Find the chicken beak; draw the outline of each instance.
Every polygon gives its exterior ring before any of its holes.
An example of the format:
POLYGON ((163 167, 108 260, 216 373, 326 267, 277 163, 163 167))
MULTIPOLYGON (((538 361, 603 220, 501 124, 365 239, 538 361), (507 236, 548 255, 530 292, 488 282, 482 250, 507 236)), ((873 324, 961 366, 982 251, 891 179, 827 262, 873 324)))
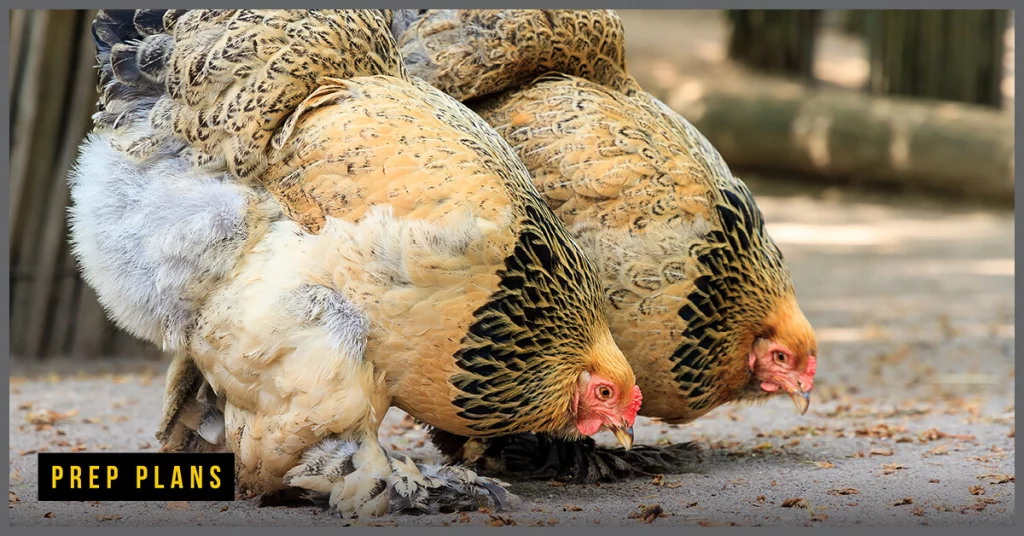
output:
POLYGON ((620 444, 627 450, 631 448, 633 444, 634 437, 633 426, 621 427, 616 426, 611 429, 620 444))
POLYGON ((788 392, 789 395, 802 415, 806 414, 806 412, 809 406, 810 398, 810 392, 797 388, 788 392))

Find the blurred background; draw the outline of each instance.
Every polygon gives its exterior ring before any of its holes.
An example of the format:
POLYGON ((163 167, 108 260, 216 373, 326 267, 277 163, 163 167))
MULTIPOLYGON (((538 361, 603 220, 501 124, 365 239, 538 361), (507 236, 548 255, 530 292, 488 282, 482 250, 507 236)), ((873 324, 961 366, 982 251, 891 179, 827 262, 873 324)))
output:
MULTIPOLYGON (((668 11, 621 10, 626 29, 629 68, 642 85, 697 126, 722 153, 729 165, 759 193, 794 184, 788 194, 835 198, 853 191, 900 194, 914 201, 944 199, 1001 210, 1013 209, 1013 17, 1010 11, 668 11)), ((155 356, 157 350, 117 330, 106 319, 91 289, 82 283, 68 248, 66 210, 69 201, 65 177, 90 122, 96 99, 93 43, 90 34, 91 11, 12 11, 10 21, 10 172, 11 352, 20 363, 60 357, 155 356)), ((806 242, 814 231, 776 220, 779 232, 806 242)))

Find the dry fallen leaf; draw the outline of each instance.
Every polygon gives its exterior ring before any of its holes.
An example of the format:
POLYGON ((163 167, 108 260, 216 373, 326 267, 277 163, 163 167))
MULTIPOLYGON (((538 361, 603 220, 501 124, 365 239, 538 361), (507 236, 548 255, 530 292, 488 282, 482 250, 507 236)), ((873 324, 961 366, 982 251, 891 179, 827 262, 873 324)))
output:
POLYGON ((961 509, 961 513, 965 513, 970 510, 976 511, 980 512, 985 510, 990 503, 982 499, 979 499, 972 505, 967 506, 961 509))
POLYGON ((942 482, 938 479, 931 479, 930 478, 929 483, 939 483, 942 482))
POLYGON ((874 448, 869 451, 869 456, 884 456, 888 457, 893 455, 893 451, 888 449, 874 448))
POLYGON ((968 440, 976 440, 975 435, 949 434, 934 428, 922 432, 918 435, 919 441, 923 442, 934 441, 940 439, 947 439, 945 438, 968 440))
POLYGON ((46 518, 54 518, 56 517, 54 513, 52 512, 46 512, 43 517, 46 518))
POLYGON ((102 515, 97 515, 95 516, 98 521, 112 521, 121 520, 122 516, 115 514, 106 514, 102 515))
POLYGON ((996 485, 1010 483, 1015 483, 1015 475, 997 474, 988 474, 977 477, 989 480, 989 483, 996 485))
POLYGON ((26 415, 26 421, 31 424, 38 425, 52 425, 59 421, 69 418, 78 414, 78 410, 71 410, 67 412, 61 413, 52 410, 42 409, 41 410, 33 411, 26 415))
POLYGON ((832 489, 827 492, 830 495, 838 496, 841 495, 847 495, 860 494, 859 490, 852 488, 848 487, 846 488, 836 489, 832 489))
POLYGON ((11 491, 9 491, 9 504, 13 504, 21 501, 19 497, 15 492, 11 491))
POLYGON ((188 502, 182 501, 168 501, 166 505, 168 509, 177 510, 186 510, 190 507, 188 502))
POLYGON ((810 506, 807 500, 803 498, 791 498, 785 500, 780 506, 786 508, 798 507, 802 507, 806 508, 810 506))
POLYGON ((814 465, 819 468, 826 469, 830 468, 834 468, 835 466, 832 462, 828 461, 817 461, 813 462, 810 462, 814 465))
POLYGON ((920 517, 924 515, 925 512, 923 508, 919 507, 914 507, 911 511, 912 515, 920 517))
POLYGON ((984 487, 980 485, 969 486, 969 492, 973 495, 979 496, 981 495, 985 495, 986 491, 984 487))
POLYGON ((947 455, 951 448, 950 444, 946 443, 942 443, 937 445, 925 453, 933 456, 940 455, 947 455))
POLYGON ((903 498, 903 499, 894 503, 893 502, 893 506, 909 505, 913 504, 913 499, 909 497, 905 498, 903 498))
POLYGON ((461 512, 460 515, 459 519, 459 523, 468 523, 472 520, 471 519, 467 512, 461 512))
POLYGON ((656 486, 661 486, 663 483, 664 479, 664 475, 662 474, 655 474, 652 480, 652 484, 656 486))
POLYGON ((648 507, 644 508, 640 516, 641 521, 648 524, 653 523, 658 517, 667 517, 659 503, 648 507))
POLYGON ((897 463, 893 463, 889 464, 883 464, 883 474, 888 475, 894 474, 898 470, 906 469, 904 465, 897 463))
POLYGON ((490 520, 488 523, 489 526, 515 526, 516 522, 510 518, 506 518, 502 516, 490 515, 490 520))
POLYGON ((582 511, 582 508, 575 505, 569 504, 565 504, 567 505, 563 505, 563 511, 572 512, 577 512, 582 511))

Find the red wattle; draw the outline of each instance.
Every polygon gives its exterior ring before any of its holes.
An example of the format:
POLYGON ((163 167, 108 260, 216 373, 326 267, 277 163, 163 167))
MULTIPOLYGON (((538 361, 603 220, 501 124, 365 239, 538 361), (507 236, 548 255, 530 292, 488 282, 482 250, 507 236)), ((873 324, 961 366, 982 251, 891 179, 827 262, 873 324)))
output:
POLYGON ((600 430, 604 423, 604 419, 597 417, 599 418, 589 418, 577 420, 576 426, 579 433, 584 436, 591 436, 595 434, 600 430))

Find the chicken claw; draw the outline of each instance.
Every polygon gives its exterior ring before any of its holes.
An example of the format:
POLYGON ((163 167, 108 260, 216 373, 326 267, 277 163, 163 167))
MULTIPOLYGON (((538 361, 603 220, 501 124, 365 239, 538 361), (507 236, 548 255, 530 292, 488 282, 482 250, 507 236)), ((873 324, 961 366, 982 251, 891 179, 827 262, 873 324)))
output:
POLYGON ((303 457, 301 464, 288 471, 284 478, 284 485, 303 488, 315 494, 329 495, 329 511, 346 518, 379 515, 387 512, 387 484, 391 471, 389 460, 384 451, 375 440, 366 440, 362 442, 330 436, 308 450, 303 457))
POLYGON ((388 514, 402 514, 445 513, 476 510, 481 507, 488 507, 498 511, 512 508, 519 504, 519 499, 504 488, 509 485, 499 480, 479 476, 469 469, 453 466, 418 465, 406 455, 394 452, 388 454, 374 441, 359 442, 331 436, 307 451, 301 463, 285 474, 284 485, 306 489, 313 500, 319 502, 326 496, 328 510, 346 518, 388 514))
POLYGON ((448 513, 460 511, 470 511, 485 507, 498 511, 514 509, 521 503, 520 499, 506 490, 508 484, 496 479, 478 476, 475 472, 467 468, 449 465, 417 464, 405 454, 391 452, 391 456, 394 473, 389 483, 390 499, 390 513, 448 513))

